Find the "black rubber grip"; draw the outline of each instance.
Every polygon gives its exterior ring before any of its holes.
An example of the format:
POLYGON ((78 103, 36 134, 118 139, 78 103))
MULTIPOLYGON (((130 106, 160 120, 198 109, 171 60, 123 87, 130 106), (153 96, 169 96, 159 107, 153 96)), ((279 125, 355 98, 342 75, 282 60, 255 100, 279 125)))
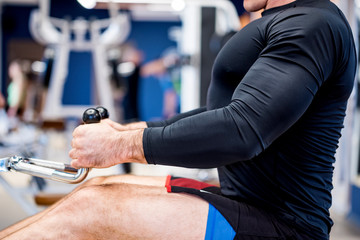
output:
POLYGON ((101 121, 101 116, 99 112, 99 111, 94 108, 89 108, 83 113, 83 117, 82 119, 85 124, 98 123, 101 121))

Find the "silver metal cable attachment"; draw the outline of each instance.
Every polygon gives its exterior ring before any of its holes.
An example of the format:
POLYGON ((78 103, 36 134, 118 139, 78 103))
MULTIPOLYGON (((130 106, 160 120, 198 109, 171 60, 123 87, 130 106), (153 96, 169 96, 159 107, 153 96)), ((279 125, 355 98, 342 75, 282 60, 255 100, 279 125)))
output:
POLYGON ((19 172, 39 177, 53 180, 66 183, 74 184, 82 182, 87 176, 89 171, 89 168, 76 169, 67 164, 56 162, 38 159, 32 158, 25 158, 18 156, 13 156, 9 158, 8 168, 13 171, 19 172))

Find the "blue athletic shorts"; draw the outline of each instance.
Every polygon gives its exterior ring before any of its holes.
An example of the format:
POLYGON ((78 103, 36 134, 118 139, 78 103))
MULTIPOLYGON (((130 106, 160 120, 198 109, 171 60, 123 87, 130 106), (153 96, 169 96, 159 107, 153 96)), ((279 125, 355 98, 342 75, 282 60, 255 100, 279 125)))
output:
POLYGON ((166 183, 167 192, 178 193, 183 193, 192 194, 202 198, 209 203, 209 211, 205 239, 224 240, 230 239, 243 240, 288 240, 292 239, 303 240, 314 240, 314 238, 294 222, 290 220, 286 220, 279 218, 264 210, 243 202, 233 200, 222 195, 219 187, 206 183, 191 179, 168 176, 166 183))
POLYGON ((209 204, 209 209, 207 223, 206 231, 205 240, 230 240, 234 239, 234 238, 236 234, 234 230, 228 222, 223 216, 213 205, 209 204))

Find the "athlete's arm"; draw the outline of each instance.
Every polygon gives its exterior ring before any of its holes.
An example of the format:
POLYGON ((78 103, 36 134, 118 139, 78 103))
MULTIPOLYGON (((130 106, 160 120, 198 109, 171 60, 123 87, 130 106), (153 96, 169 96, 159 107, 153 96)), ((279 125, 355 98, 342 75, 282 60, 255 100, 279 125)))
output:
POLYGON ((201 113, 178 121, 166 127, 148 128, 144 130, 143 143, 145 155, 148 163, 155 164, 203 168, 217 167, 233 163, 242 160, 249 160, 260 153, 279 136, 297 121, 310 104, 318 88, 318 80, 300 66, 276 59, 260 57, 239 85, 234 93, 231 104, 226 107, 201 113))
MULTIPOLYGON (((72 148, 69 155, 73 160, 71 163, 73 167, 77 168, 86 167, 106 168, 120 163, 133 162, 147 164, 143 150, 143 131, 147 126, 146 122, 139 122, 123 125, 115 122, 109 119, 103 119, 100 124, 82 125, 76 128, 73 133, 73 138, 71 144, 72 148)), ((167 121, 161 122, 164 124, 170 124, 183 118, 197 114, 206 110, 205 107, 185 113, 181 114, 167 121)))
MULTIPOLYGON (((143 137, 144 154, 148 163, 155 164, 202 168, 218 167, 239 161, 251 159, 259 154, 295 123, 305 113, 321 86, 333 71, 335 67, 334 63, 340 57, 334 56, 334 50, 337 46, 342 44, 337 36, 331 36, 329 28, 314 25, 314 21, 310 21, 309 25, 304 27, 307 16, 298 14, 294 17, 299 21, 286 21, 282 19, 270 29, 267 44, 263 51, 244 77, 234 92, 231 103, 226 107, 201 113, 178 121, 166 127, 152 128, 145 129, 143 137), (324 45, 324 39, 333 39, 324 45), (290 23, 292 26, 283 26, 290 23)), ((227 57, 235 62, 237 57, 235 49, 227 49, 228 55, 227 57)), ((319 16, 314 13, 313 17, 319 16)))

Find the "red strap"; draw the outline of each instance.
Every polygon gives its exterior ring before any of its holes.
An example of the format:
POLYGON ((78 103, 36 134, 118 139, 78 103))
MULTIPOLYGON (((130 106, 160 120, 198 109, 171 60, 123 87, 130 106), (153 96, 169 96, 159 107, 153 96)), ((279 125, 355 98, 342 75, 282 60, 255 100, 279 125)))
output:
POLYGON ((166 187, 168 192, 171 192, 171 186, 175 186, 182 187, 191 188, 200 190, 209 187, 217 187, 217 186, 199 181, 193 179, 185 178, 172 178, 172 176, 168 175, 166 180, 166 184, 165 187, 166 187))
POLYGON ((166 179, 165 186, 167 190, 168 193, 172 192, 171 191, 171 184, 170 186, 171 179, 171 175, 168 175, 166 179))

